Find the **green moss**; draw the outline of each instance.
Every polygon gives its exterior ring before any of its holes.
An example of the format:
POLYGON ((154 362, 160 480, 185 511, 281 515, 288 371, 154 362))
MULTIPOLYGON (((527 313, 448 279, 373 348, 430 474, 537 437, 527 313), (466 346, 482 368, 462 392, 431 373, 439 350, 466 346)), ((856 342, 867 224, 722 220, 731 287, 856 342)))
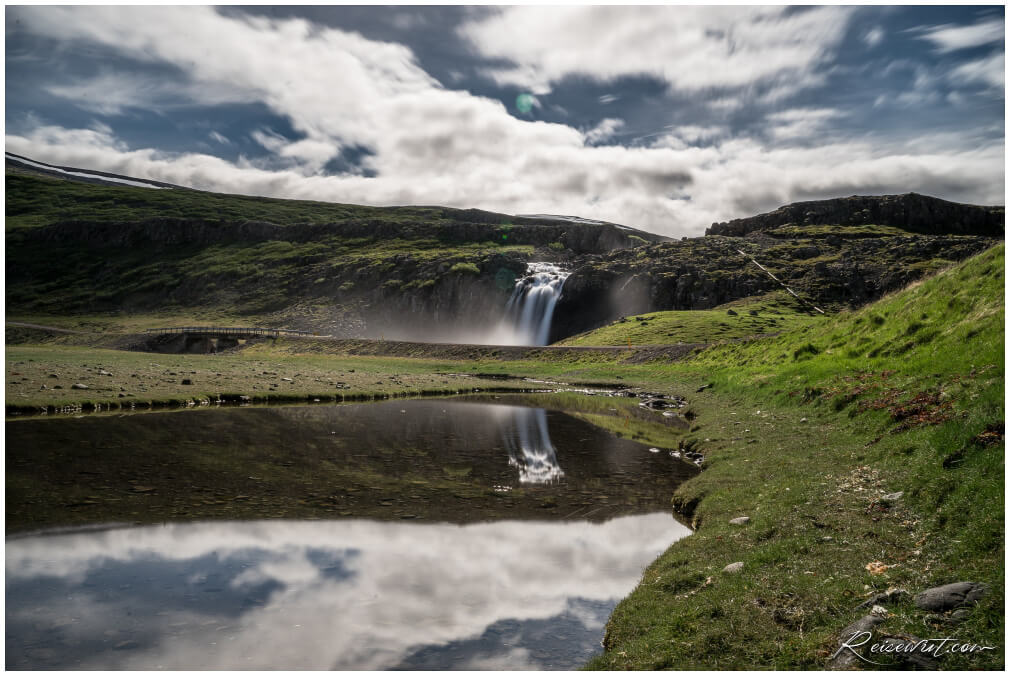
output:
POLYGON ((480 271, 476 264, 468 262, 457 262, 449 269, 449 273, 473 275, 475 276, 480 274, 480 271))

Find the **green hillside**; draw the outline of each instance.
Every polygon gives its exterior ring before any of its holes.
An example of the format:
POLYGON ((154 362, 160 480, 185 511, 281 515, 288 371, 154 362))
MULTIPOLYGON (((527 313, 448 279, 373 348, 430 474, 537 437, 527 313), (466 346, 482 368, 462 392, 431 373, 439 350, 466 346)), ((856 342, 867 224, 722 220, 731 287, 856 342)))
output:
MULTIPOLYGON (((709 348, 678 369, 682 378, 705 378, 712 388, 692 398, 699 415, 694 435, 706 450, 706 471, 680 488, 673 502, 689 512, 700 531, 672 547, 646 571, 638 589, 617 608, 608 627, 605 655, 591 662, 592 668, 821 668, 837 646, 839 630, 867 612, 854 607, 874 593, 897 587, 911 592, 889 609, 886 632, 921 637, 951 636, 982 645, 1003 645, 1004 553, 1004 245, 1000 245, 964 263, 869 306, 770 338, 709 348), (910 597, 925 588, 962 580, 984 581, 992 591, 962 625, 915 609, 910 597), (719 571, 736 560, 744 563, 743 573, 733 576, 719 571), (894 505, 881 502, 883 493, 904 492, 894 505), (741 514, 752 518, 744 529, 727 521, 741 514)), ((995 667, 1003 657, 991 652, 986 655, 945 655, 943 668, 995 667)))
POLYGON ((626 317, 598 329, 573 336, 558 343, 559 345, 584 346, 662 345, 680 343, 706 343, 780 332, 824 320, 824 316, 810 310, 783 291, 774 292, 730 302, 711 310, 662 311, 626 317))

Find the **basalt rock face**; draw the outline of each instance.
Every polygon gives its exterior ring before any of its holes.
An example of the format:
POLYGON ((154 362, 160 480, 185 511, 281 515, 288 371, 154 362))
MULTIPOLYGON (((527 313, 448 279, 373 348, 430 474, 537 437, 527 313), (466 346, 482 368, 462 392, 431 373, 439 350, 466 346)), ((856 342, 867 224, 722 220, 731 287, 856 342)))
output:
POLYGON ((780 289, 783 283, 811 303, 829 311, 862 305, 903 287, 925 275, 985 250, 998 240, 990 237, 958 234, 926 235, 869 227, 852 231, 825 229, 791 230, 787 236, 773 230, 752 232, 745 237, 710 236, 585 257, 565 285, 555 311, 552 341, 601 326, 621 317, 663 310, 706 310, 731 301, 780 289), (760 263, 780 281, 776 281, 752 261, 760 263))
POLYGON ((524 218, 509 219, 504 216, 487 212, 450 210, 437 222, 392 222, 380 219, 362 219, 343 223, 282 225, 259 221, 210 221, 203 219, 159 218, 133 222, 103 221, 66 221, 18 233, 16 237, 36 242, 61 243, 70 241, 116 247, 152 245, 178 246, 205 246, 219 244, 282 241, 297 243, 324 241, 330 238, 365 238, 377 240, 402 239, 433 239, 448 243, 499 242, 506 245, 554 246, 559 250, 567 250, 575 254, 599 253, 669 240, 661 236, 608 224, 594 225, 540 221, 524 218), (463 221, 463 214, 488 221, 494 216, 498 218, 496 222, 463 221))
POLYGON ((874 196, 860 196, 794 203, 765 214, 714 224, 706 230, 706 235, 745 236, 751 233, 770 230, 785 225, 855 225, 870 224, 891 226, 911 232, 926 234, 959 234, 1003 238, 1005 225, 1004 207, 1000 206, 980 206, 956 203, 914 193, 898 195, 874 196))

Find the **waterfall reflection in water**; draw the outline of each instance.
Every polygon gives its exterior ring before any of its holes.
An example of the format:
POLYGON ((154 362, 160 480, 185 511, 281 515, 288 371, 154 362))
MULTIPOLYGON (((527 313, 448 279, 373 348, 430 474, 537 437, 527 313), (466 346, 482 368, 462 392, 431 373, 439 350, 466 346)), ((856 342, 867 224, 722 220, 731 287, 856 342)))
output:
POLYGON ((553 482, 564 477, 564 473, 558 462, 555 449, 550 439, 546 411, 541 408, 534 409, 530 408, 509 407, 508 412, 512 422, 511 428, 503 427, 503 440, 509 454, 509 464, 518 468, 520 483, 540 484, 553 482))

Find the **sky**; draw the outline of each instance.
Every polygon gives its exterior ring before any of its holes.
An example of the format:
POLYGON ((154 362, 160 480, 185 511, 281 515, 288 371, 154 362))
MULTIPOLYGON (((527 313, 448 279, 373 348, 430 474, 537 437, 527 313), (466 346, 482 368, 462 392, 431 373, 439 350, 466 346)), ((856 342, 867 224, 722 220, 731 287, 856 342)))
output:
POLYGON ((522 214, 551 213, 611 221, 670 236, 697 236, 713 222, 765 212, 791 202, 853 195, 915 192, 972 204, 1004 204, 1005 19, 1003 6, 648 6, 644 7, 543 6, 171 6, 120 7, 7 5, 5 150, 46 162, 123 174, 220 192, 375 205, 442 205, 522 214))

